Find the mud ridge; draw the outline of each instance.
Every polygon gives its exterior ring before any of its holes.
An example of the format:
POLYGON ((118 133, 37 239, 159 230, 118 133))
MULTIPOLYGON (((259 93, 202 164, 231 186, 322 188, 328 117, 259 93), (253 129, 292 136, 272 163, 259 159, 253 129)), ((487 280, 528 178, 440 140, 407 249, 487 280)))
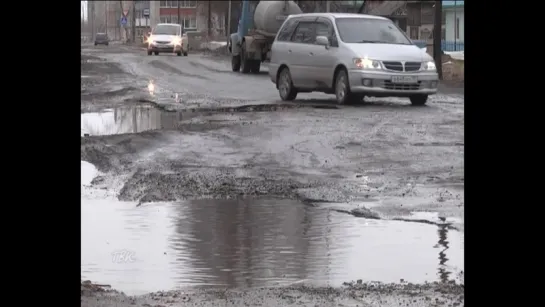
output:
POLYGON ((254 177, 239 177, 229 168, 216 167, 201 171, 197 169, 187 168, 178 169, 169 174, 139 170, 130 177, 119 193, 118 198, 123 201, 138 201, 140 204, 150 202, 210 198, 215 199, 230 199, 238 197, 251 197, 268 196, 291 199, 297 199, 296 189, 309 188, 310 184, 303 184, 290 178, 276 178, 262 170, 254 170, 254 177))
POLYGON ((199 108, 179 109, 175 110, 179 112, 204 113, 214 114, 221 113, 234 113, 257 112, 268 112, 283 111, 293 109, 307 108, 324 109, 340 109, 335 106, 328 106, 311 104, 299 103, 278 103, 276 104, 251 104, 232 107, 218 108, 199 108))
POLYGON ((81 137, 81 160, 86 161, 96 166, 99 171, 106 172, 118 171, 132 163, 132 158, 131 154, 149 147, 153 145, 152 140, 161 139, 163 135, 157 131, 148 131, 137 134, 133 134, 128 139, 126 134, 113 135, 107 136, 109 140, 105 141, 104 136, 89 136, 81 137))
MULTIPOLYGON (((333 209, 328 209, 337 212, 347 214, 357 217, 369 219, 386 220, 408 222, 426 224, 433 225, 441 227, 445 227, 446 229, 458 231, 461 230, 454 226, 450 223, 446 223, 436 222, 428 220, 422 219, 393 218, 389 219, 381 218, 379 214, 367 208, 358 208, 353 210, 333 209)), ((322 201, 322 203, 327 203, 326 201, 322 201)))
POLYGON ((428 220, 422 219, 416 219, 396 218, 392 218, 391 220, 407 222, 420 223, 438 226, 441 227, 445 227, 446 229, 460 231, 458 230, 461 230, 454 226, 450 223, 440 222, 436 222, 428 220))
POLYGON ((151 307, 164 306, 266 306, 402 306, 464 306, 464 284, 446 283, 438 283, 413 284, 402 281, 388 284, 374 282, 364 283, 359 279, 357 282, 346 282, 340 287, 314 287, 303 284, 282 287, 242 289, 186 289, 166 291, 160 291, 137 296, 129 296, 123 293, 112 289, 107 285, 98 285, 89 281, 81 282, 81 307, 118 307, 141 306, 151 307))
MULTIPOLYGON (((327 209, 335 212, 347 214, 357 217, 369 219, 382 220, 389 220, 407 222, 419 223, 433 225, 446 228, 450 230, 454 230, 459 231, 457 227, 453 226, 452 223, 444 222, 438 222, 422 219, 393 218, 389 219, 382 218, 378 213, 374 211, 364 207, 361 207, 350 210, 336 209, 327 209)), ((301 198, 300 201, 305 205, 313 207, 317 207, 319 203, 320 204, 332 203, 329 201, 317 199, 301 198)))
POLYGON ((110 91, 95 93, 88 93, 80 95, 82 96, 102 96, 106 97, 119 96, 123 96, 135 91, 139 91, 139 89, 131 86, 127 86, 122 88, 110 91))

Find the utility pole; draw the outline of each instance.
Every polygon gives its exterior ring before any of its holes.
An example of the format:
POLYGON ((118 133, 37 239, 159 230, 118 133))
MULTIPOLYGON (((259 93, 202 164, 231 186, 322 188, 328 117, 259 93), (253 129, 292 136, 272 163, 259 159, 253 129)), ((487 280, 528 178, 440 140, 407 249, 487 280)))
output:
POLYGON ((454 36, 454 51, 457 51, 457 37, 458 33, 457 20, 457 5, 456 0, 454 0, 454 36))
POLYGON ((231 16, 232 4, 231 0, 229 0, 228 6, 228 10, 227 27, 226 35, 227 39, 227 41, 228 43, 230 39, 231 29, 231 16))
POLYGON ((438 75, 440 80, 442 80, 442 50, 441 46, 442 38, 442 1, 435 1, 435 12, 434 16, 435 18, 434 22, 433 35, 433 53, 438 75))
POLYGON ((95 34, 95 1, 92 1, 91 4, 91 31, 92 37, 91 35, 91 40, 94 40, 95 34))
POLYGON ((183 26, 181 20, 180 11, 180 1, 177 1, 177 19, 180 26, 181 24, 182 28, 182 32, 183 30, 183 26))
POLYGON ((209 36, 209 39, 212 34, 212 27, 211 10, 211 1, 208 1, 208 38, 209 36))
POLYGON ((104 5, 104 10, 105 26, 105 31, 103 31, 107 34, 105 35, 108 35, 108 3, 106 0, 103 5, 104 5))
POLYGON ((326 1, 326 12, 330 12, 330 1, 326 1))
POLYGON ((136 1, 133 1, 132 6, 132 16, 131 20, 132 26, 131 32, 132 30, 132 42, 134 43, 136 40, 136 10, 135 5, 136 7, 136 1))

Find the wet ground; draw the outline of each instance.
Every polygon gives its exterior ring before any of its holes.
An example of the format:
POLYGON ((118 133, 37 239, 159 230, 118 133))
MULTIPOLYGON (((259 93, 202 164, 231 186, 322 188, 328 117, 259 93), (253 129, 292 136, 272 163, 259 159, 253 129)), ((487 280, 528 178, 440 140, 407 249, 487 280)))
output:
POLYGON ((443 226, 389 221, 358 219, 342 213, 305 205, 297 201, 281 199, 240 199, 236 200, 196 200, 172 203, 150 203, 137 208, 134 203, 97 200, 83 202, 82 210, 82 278, 104 282, 118 289, 129 289, 127 293, 136 294, 188 286, 213 286, 230 288, 287 286, 303 282, 320 286, 337 286, 348 280, 364 279, 368 281, 398 282, 402 279, 417 283, 458 280, 463 264, 463 234, 443 226), (131 255, 131 259, 114 259, 117 252, 131 255))
MULTIPOLYGON (((317 93, 302 94, 295 103, 281 103, 275 88, 266 75, 241 75, 230 72, 230 63, 223 58, 191 53, 188 58, 166 55, 148 56, 141 50, 124 46, 82 48, 81 143, 82 167, 82 278, 108 285, 133 296, 160 290, 175 291, 162 296, 182 298, 181 291, 191 292, 198 301, 223 300, 217 289, 233 294, 240 304, 259 305, 256 297, 263 297, 267 306, 286 305, 286 300, 272 301, 278 291, 308 298, 308 306, 330 306, 328 299, 347 306, 377 304, 370 300, 376 295, 394 300, 378 306, 396 306, 412 288, 407 283, 423 287, 410 306, 431 306, 463 303, 463 221, 464 189, 463 156, 463 89, 445 88, 424 107, 411 107, 407 99, 368 99, 360 105, 336 107, 331 96, 317 93), (369 288, 368 282, 394 283, 387 286, 369 288), (338 288, 350 280, 361 280, 362 284, 338 288), (368 301, 361 301, 353 291, 364 294, 368 301)), ((90 306, 113 306, 128 298, 116 292, 98 292, 86 290, 82 298, 90 306), (98 294, 100 303, 91 303, 98 294)), ((151 304, 147 295, 135 299, 137 305, 151 304)), ((171 305, 167 299, 160 299, 161 304, 171 305)))

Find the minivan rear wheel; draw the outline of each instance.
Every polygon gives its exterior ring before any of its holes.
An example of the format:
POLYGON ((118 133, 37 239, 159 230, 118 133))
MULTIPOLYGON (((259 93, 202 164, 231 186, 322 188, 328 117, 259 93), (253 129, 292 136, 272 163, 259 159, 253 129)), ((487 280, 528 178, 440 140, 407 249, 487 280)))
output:
POLYGON ((335 80, 335 92, 337 103, 341 105, 351 103, 358 102, 363 99, 363 95, 361 94, 351 92, 348 80, 348 76, 345 69, 338 70, 335 80))
POLYGON ((293 101, 296 97, 298 93, 298 91, 294 88, 290 72, 288 68, 284 67, 281 71, 278 78, 278 88, 280 96, 283 101, 293 101))

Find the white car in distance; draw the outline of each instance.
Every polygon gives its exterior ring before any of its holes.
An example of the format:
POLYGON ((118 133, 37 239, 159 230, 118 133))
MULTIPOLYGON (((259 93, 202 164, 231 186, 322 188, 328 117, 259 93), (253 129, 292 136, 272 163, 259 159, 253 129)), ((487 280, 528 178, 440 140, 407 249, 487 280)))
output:
POLYGON ((182 35, 182 28, 180 24, 160 23, 152 30, 150 37, 147 38, 147 54, 149 55, 163 53, 175 53, 179 56, 183 55, 188 56, 188 40, 186 35, 182 35))

